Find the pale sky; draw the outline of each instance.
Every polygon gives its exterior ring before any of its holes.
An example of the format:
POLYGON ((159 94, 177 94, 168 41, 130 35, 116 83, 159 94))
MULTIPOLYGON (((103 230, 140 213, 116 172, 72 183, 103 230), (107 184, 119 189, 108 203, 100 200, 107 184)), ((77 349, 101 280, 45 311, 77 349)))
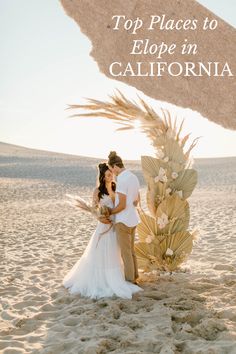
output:
MULTIPOLYGON (((135 97, 137 91, 133 88, 114 80, 108 79, 105 75, 100 73, 97 64, 89 55, 91 48, 90 41, 81 33, 77 24, 66 15, 58 0, 0 0, 0 137, 0 141, 38 149, 106 158, 110 150, 116 150, 124 159, 139 159, 141 155, 152 154, 153 150, 148 140, 138 132, 120 133, 115 131, 116 126, 111 122, 104 120, 68 119, 70 112, 65 110, 68 103, 85 103, 84 97, 90 97, 103 100, 117 88, 129 96, 135 97), (123 142, 128 139, 128 145, 123 142)), ((203 136, 193 152, 193 157, 208 157, 235 156, 236 148, 236 132, 225 129, 189 110, 177 109, 172 105, 146 98, 157 110, 160 106, 169 108, 173 112, 177 111, 179 119, 185 117, 185 132, 192 132, 192 137, 203 136)), ((200 0, 202 4, 235 27, 236 21, 236 0, 200 0)))

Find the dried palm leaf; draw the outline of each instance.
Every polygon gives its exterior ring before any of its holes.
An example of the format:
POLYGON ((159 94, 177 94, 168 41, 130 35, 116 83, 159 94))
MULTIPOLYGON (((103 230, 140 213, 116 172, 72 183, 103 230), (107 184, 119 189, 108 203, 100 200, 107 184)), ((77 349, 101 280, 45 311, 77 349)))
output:
POLYGON ((174 161, 184 166, 186 162, 185 154, 184 153, 182 148, 179 144, 178 141, 171 137, 166 141, 166 142, 163 148, 164 155, 168 157, 170 161, 174 161))
POLYGON ((187 201, 182 199, 177 195, 175 194, 168 197, 158 206, 156 214, 158 230, 159 233, 169 234, 187 230, 189 223, 190 216, 189 205, 187 201))
POLYGON ((193 236, 190 232, 186 231, 181 231, 183 232, 178 232, 174 234, 168 235, 166 235, 166 237, 160 245, 160 251, 165 264, 168 269, 169 270, 173 270, 177 268, 186 258, 192 251, 193 243, 193 236))
POLYGON ((70 194, 66 194, 66 196, 70 199, 69 204, 75 207, 77 207, 85 211, 97 216, 97 209, 87 203, 84 199, 79 196, 72 195, 70 194))
POLYGON ((171 271, 175 270, 187 257, 192 251, 193 243, 193 235, 186 231, 172 234, 168 235, 163 235, 164 239, 157 244, 153 243, 149 244, 142 242, 137 242, 135 245, 135 249, 139 265, 146 271, 150 271, 156 269, 162 269, 166 270, 171 271))
POLYGON ((160 170, 162 169, 165 170, 165 174, 166 174, 170 173, 168 164, 165 162, 159 159, 148 156, 142 156, 141 159, 141 164, 144 177, 147 183, 149 182, 150 177, 154 178, 158 176, 160 174, 160 170))
POLYGON ((141 221, 140 225, 139 223, 137 229, 140 241, 142 242, 146 242, 146 240, 148 237, 149 236, 154 239, 157 234, 157 227, 155 218, 152 217, 148 215, 141 209, 139 209, 139 213, 141 221))
POLYGON ((164 258, 172 256, 177 256, 181 255, 182 252, 185 252, 190 253, 192 249, 192 244, 193 238, 189 231, 183 231, 174 234, 166 235, 165 239, 163 241, 160 245, 160 249, 162 254, 163 259, 164 258), (171 252, 167 252, 168 249, 173 251, 173 255, 171 252))
POLYGON ((158 184, 154 182, 154 181, 151 177, 150 180, 147 186, 146 200, 149 211, 153 217, 155 217, 157 208, 158 206, 158 196, 160 195, 160 191, 158 187, 158 184))
POLYGON ((152 216, 156 217, 156 211, 158 206, 163 199, 163 195, 165 194, 165 190, 166 190, 165 186, 163 183, 159 182, 156 183, 153 178, 149 177, 148 182, 146 198, 148 208, 152 216))
POLYGON ((187 161, 190 155, 191 150, 195 147, 197 143, 200 138, 201 137, 198 137, 194 139, 188 150, 185 154, 185 158, 187 161))
POLYGON ((184 119, 183 119, 180 125, 176 136, 176 140, 179 141, 180 139, 180 134, 182 131, 183 126, 184 122, 184 119))
POLYGON ((171 171, 171 173, 174 172, 180 173, 179 172, 184 170, 182 169, 186 168, 186 166, 184 167, 183 164, 177 163, 179 162, 172 161, 168 161, 168 165, 171 171))
POLYGON ((156 137, 165 135, 168 131, 179 139, 179 134, 182 128, 182 122, 179 128, 179 132, 177 132, 176 121, 172 128, 170 113, 166 110, 162 110, 164 117, 164 119, 150 106, 145 102, 142 98, 138 97, 138 103, 127 99, 119 90, 116 90, 114 94, 110 96, 110 102, 96 100, 87 98, 88 104, 79 105, 75 104, 68 106, 68 109, 80 109, 92 111, 88 113, 81 113, 73 114, 72 117, 102 117, 110 119, 120 123, 124 125, 126 129, 135 129, 135 121, 139 120, 140 124, 140 130, 146 134, 151 140, 155 148, 156 137))
POLYGON ((157 257, 156 254, 157 253, 156 246, 153 244, 149 244, 142 242, 138 242, 136 243, 135 244, 135 251, 139 267, 148 272, 153 270, 160 269, 161 269, 161 267, 162 259, 157 257))
POLYGON ((197 171, 193 169, 186 169, 179 172, 178 176, 174 181, 170 182, 170 187, 173 191, 182 191, 182 195, 183 199, 187 199, 192 193, 197 183, 198 175, 197 176, 197 171))

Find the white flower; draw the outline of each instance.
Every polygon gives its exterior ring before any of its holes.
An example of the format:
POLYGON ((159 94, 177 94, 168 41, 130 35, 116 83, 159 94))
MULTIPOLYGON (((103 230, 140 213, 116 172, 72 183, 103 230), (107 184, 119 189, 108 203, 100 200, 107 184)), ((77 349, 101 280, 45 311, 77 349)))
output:
POLYGON ((168 220, 168 216, 164 213, 163 212, 161 216, 157 218, 157 224, 158 224, 160 229, 164 228, 168 223, 169 222, 168 220))
POLYGON ((172 191, 171 188, 167 188, 165 193, 167 194, 165 195, 169 195, 171 192, 172 191))
POLYGON ((167 176, 163 176, 162 181, 162 182, 167 183, 168 179, 167 180, 167 176))
POLYGON ((163 160, 164 162, 168 162, 169 161, 169 157, 167 155, 163 160))
POLYGON ((157 157, 157 158, 162 159, 164 156, 164 154, 162 150, 160 149, 158 149, 156 153, 157 157))
POLYGON ((180 191, 176 191, 176 193, 180 196, 178 197, 183 198, 183 191, 181 189, 180 191))
POLYGON ((161 167, 160 167, 158 176, 155 177, 154 180, 156 184, 158 181, 166 183, 167 182, 167 178, 165 169, 161 167))
POLYGON ((165 252, 166 256, 172 256, 174 253, 172 249, 168 248, 167 247, 166 254, 165 252))
POLYGON ((147 242, 145 243, 150 243, 154 240, 154 236, 152 235, 148 235, 145 240, 147 242))
POLYGON ((161 182, 166 183, 168 180, 166 176, 164 176, 161 178, 161 182))
POLYGON ((178 177, 178 173, 176 172, 172 172, 171 178, 172 177, 174 179, 176 179, 178 177))

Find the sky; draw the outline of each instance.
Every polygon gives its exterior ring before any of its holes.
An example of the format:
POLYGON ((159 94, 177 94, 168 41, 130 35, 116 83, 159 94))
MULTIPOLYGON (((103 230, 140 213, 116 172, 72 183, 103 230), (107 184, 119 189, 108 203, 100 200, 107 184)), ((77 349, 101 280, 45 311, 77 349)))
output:
MULTIPOLYGON (((104 100, 117 88, 129 97, 135 97, 137 90, 116 80, 108 79, 104 74, 100 73, 96 62, 90 57, 91 45, 89 39, 82 34, 77 24, 69 17, 65 13, 58 0, 0 0, 0 137, 0 141, 32 148, 81 155, 106 158, 110 150, 116 150, 124 159, 139 159, 141 155, 153 154, 153 149, 146 137, 138 131, 121 133, 115 131, 117 125, 104 119, 73 119, 68 116, 73 113, 65 109, 68 104, 85 103, 85 97, 89 97, 104 100)), ((184 134, 191 132, 192 138, 202 136, 198 144, 193 151, 193 157, 212 157, 235 156, 236 148, 236 132, 225 129, 218 125, 209 121, 196 112, 176 107, 170 104, 150 99, 141 93, 142 97, 146 99, 155 108, 163 107, 177 112, 179 120, 185 118, 184 134)), ((232 25, 236 24, 236 0, 201 0, 200 3, 232 25)))

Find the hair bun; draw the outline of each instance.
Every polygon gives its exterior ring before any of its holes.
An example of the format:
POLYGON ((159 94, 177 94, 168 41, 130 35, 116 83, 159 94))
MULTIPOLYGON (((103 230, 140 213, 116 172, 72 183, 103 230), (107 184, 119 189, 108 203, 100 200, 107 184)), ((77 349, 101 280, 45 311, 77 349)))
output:
POLYGON ((116 157, 117 155, 116 151, 111 151, 109 154, 108 158, 110 159, 116 157))
POLYGON ((105 163, 99 163, 98 167, 100 171, 107 167, 107 163, 103 162, 105 163))
POLYGON ((121 168, 124 168, 124 165, 122 160, 120 156, 117 155, 116 151, 111 151, 108 158, 108 165, 112 166, 113 168, 115 164, 116 165, 121 168))

